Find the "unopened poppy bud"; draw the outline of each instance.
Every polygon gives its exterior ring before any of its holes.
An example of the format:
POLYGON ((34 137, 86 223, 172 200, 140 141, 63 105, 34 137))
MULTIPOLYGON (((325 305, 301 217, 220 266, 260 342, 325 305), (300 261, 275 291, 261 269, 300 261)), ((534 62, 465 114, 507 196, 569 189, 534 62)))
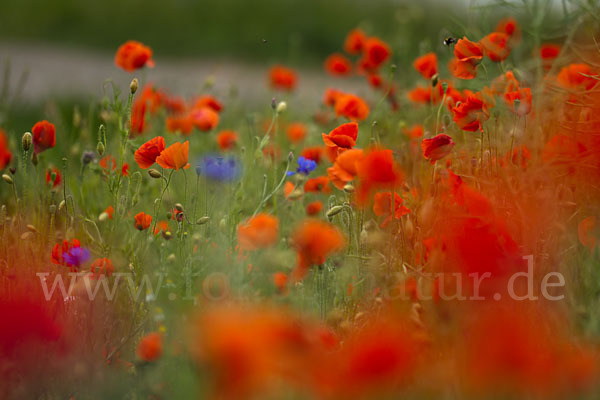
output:
POLYGON ((439 75, 438 74, 434 74, 431 79, 431 83, 432 87, 436 87, 438 83, 439 79, 439 75))
POLYGON ((287 109, 287 103, 283 101, 282 101, 277 104, 276 111, 279 114, 285 112, 287 109))
POLYGON ((7 183, 12 185, 13 183, 14 185, 13 179, 7 174, 3 174, 2 177, 3 180, 7 183))
POLYGON ((132 95, 136 93, 138 89, 139 85, 139 82, 137 78, 135 78, 131 81, 130 86, 130 90, 132 95))
POLYGON ((208 216, 204 216, 200 218, 196 221, 197 226, 198 225, 203 225, 210 221, 210 217, 208 216))
POLYGON ((105 151, 105 147, 103 143, 98 141, 96 149, 98 155, 101 157, 103 156, 105 151))
POLYGON ((109 214, 105 212, 103 212, 99 215, 98 219, 100 222, 104 222, 108 220, 109 218, 109 214))
POLYGON ((162 176, 161 172, 155 169, 149 169, 148 172, 149 176, 155 179, 160 179, 162 176))
POLYGON ((334 206, 327 211, 327 217, 330 218, 338 214, 343 210, 343 206, 341 205, 337 205, 335 206, 334 206))
POLYGON ((184 211, 184 208, 182 204, 180 203, 176 203, 175 206, 174 206, 177 211, 182 212, 184 211))
MULTIPOLYGON (((442 82, 442 85, 443 93, 446 93, 448 89, 448 83, 446 82, 442 82)), ((437 77, 437 74, 436 75, 437 77)))
POLYGON ((392 64, 390 67, 390 69, 392 73, 395 72, 396 68, 397 70, 397 66, 396 64, 392 64))
POLYGON ((62 209, 66 206, 66 204, 65 200, 63 200, 59 203, 58 210, 59 212, 63 210, 62 209))
POLYGON ((353 185, 348 183, 343 188, 343 190, 347 193, 352 193, 356 190, 355 189, 353 185))
POLYGON ((38 157, 36 153, 34 152, 32 155, 32 156, 31 160, 33 165, 36 166, 37 166, 39 161, 38 162, 38 157))
POLYGON ((25 132, 22 137, 22 146, 24 151, 27 152, 31 148, 32 142, 32 134, 29 132, 25 132))
POLYGON ((303 196, 303 191, 299 189, 296 189, 290 193, 287 198, 287 199, 292 200, 296 200, 303 196))
POLYGON ((289 158, 287 158, 289 162, 293 161, 294 157, 293 153, 291 152, 289 152, 288 157, 289 158))

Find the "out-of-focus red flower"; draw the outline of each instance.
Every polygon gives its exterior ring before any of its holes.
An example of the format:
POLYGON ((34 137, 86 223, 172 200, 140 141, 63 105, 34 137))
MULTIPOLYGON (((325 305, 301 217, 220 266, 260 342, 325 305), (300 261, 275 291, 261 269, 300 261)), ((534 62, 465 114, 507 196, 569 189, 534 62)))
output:
POLYGON ((316 201, 309 203, 306 207, 306 214, 309 216, 314 216, 318 214, 322 211, 323 205, 321 201, 316 201))
POLYGON ((485 53, 490 59, 495 62, 499 62, 505 60, 510 53, 509 36, 506 34, 497 32, 493 32, 481 39, 479 43, 482 45, 485 53))
POLYGON ((324 93, 323 99, 323 103, 327 106, 329 106, 334 107, 336 103, 338 98, 346 94, 342 91, 337 89, 331 88, 327 88, 324 93))
POLYGON ((111 260, 107 258, 98 258, 92 262, 91 266, 91 270, 93 277, 97 279, 103 276, 110 277, 114 271, 114 267, 111 260))
POLYGON ((589 90, 597 84, 598 80, 593 77, 598 75, 592 71, 589 65, 585 64, 570 64, 569 66, 563 67, 557 76, 558 83, 565 88, 576 90, 589 90))
POLYGON ((345 40, 344 47, 345 52, 352 55, 360 54, 363 50, 367 38, 364 32, 358 28, 354 30, 350 31, 345 40))
POLYGON ((226 130, 220 132, 216 137, 217 143, 220 149, 224 151, 233 149, 236 145, 239 137, 236 131, 226 130))
POLYGON ((141 135, 146 127, 145 119, 147 108, 147 103, 143 97, 135 101, 132 106, 131 112, 130 133, 133 137, 141 135))
POLYGON ((135 228, 141 231, 149 228, 151 224, 152 220, 152 216, 143 212, 140 212, 134 216, 134 224, 135 228))
POLYGON ((578 237, 581 244, 586 247, 593 251, 598 243, 599 238, 598 225, 597 220, 595 216, 591 216, 585 218, 579 222, 578 227, 578 237))
POLYGON ((297 74, 293 69, 280 65, 276 65, 271 68, 269 72, 269 79, 271 87, 275 89, 290 91, 294 90, 297 85, 298 77, 297 79, 297 74))
POLYGON ((260 213, 237 225, 237 231, 238 243, 241 249, 246 250, 255 250, 272 246, 276 243, 279 232, 279 222, 278 218, 272 215, 264 213, 260 213))
POLYGON ((452 150, 454 143, 451 137, 445 134, 439 134, 432 138, 428 139, 424 139, 421 143, 421 149, 422 149, 424 158, 428 160, 433 163, 447 156, 452 150))
POLYGON ((298 254, 298 263, 294 273, 294 277, 299 280, 305 276, 310 266, 315 265, 322 265, 330 255, 340 251, 345 247, 346 243, 344 235, 336 228, 328 223, 317 220, 307 219, 296 228, 292 234, 292 243, 298 254))
POLYGON ((336 116, 343 116, 351 120, 357 121, 361 121, 367 118, 369 114, 369 108, 366 102, 360 97, 356 95, 352 94, 345 94, 336 98, 334 109, 335 109, 336 116))
POLYGON ((404 127, 403 132, 408 138, 413 139, 418 139, 422 137, 424 133, 424 129, 423 125, 419 124, 414 124, 409 128, 405 128, 404 127))
POLYGON ((125 43, 119 47, 115 56, 115 65, 129 72, 132 72, 145 66, 152 68, 154 66, 154 62, 152 59, 152 50, 148 47, 139 42, 131 40, 125 43))
POLYGON ((204 107, 208 107, 214 110, 215 112, 220 113, 224 108, 222 103, 218 99, 213 96, 209 95, 203 95, 195 100, 192 108, 199 109, 204 107))
POLYGON ((190 112, 189 116, 194 126, 198 129, 202 131, 209 131, 215 128, 218 124, 220 119, 219 115, 213 108, 209 107, 203 107, 194 109, 190 112))
POLYGON ((532 94, 530 88, 522 88, 515 91, 505 93, 504 98, 507 104, 508 104, 512 107, 513 111, 519 115, 523 116, 527 114, 531 111, 532 105, 532 94), (519 100, 517 107, 516 105, 515 100, 519 100))
POLYGON ((56 243, 53 248, 51 254, 51 263, 58 265, 67 265, 63 258, 63 253, 67 253, 73 248, 77 247, 81 247, 80 241, 76 239, 72 239, 71 241, 63 240, 63 243, 56 243))
POLYGON ((351 149, 342 153, 337 157, 333 166, 327 169, 328 176, 331 182, 339 189, 343 189, 346 184, 354 180, 354 179, 358 173, 358 163, 362 161, 364 154, 362 149, 351 149))
POLYGON ((165 142, 163 136, 158 136, 141 145, 138 149, 134 154, 134 158, 140 168, 145 169, 149 168, 155 163, 157 158, 165 148, 165 142))
POLYGON ((108 219, 112 219, 114 214, 114 208, 111 204, 111 206, 108 206, 104 211, 104 213, 106 213, 108 217, 108 219))
POLYGON ((309 192, 316 193, 322 193, 327 194, 331 192, 330 179, 326 176, 318 176, 320 177, 311 178, 306 181, 303 188, 304 192, 309 193, 309 192))
POLYGON ((170 146, 164 149, 156 159, 155 162, 165 169, 174 169, 178 170, 182 168, 186 169, 190 167, 190 164, 188 163, 189 141, 183 142, 185 143, 175 142, 170 146))
POLYGON ((426 79, 430 79, 438 73, 438 61, 437 57, 435 53, 428 53, 418 58, 413 62, 413 66, 417 72, 418 72, 426 79))
POLYGON ((46 179, 46 183, 52 187, 52 188, 56 188, 61 182, 61 178, 60 171, 55 167, 51 168, 47 168, 45 178, 46 179))
POLYGON ((322 133, 322 137, 326 148, 326 154, 330 161, 334 162, 338 155, 343 152, 354 147, 356 143, 358 132, 358 124, 355 122, 349 122, 341 125, 332 130, 329 134, 322 133))
MULTIPOLYGON (((116 159, 112 156, 107 154, 107 155, 100 159, 98 162, 100 166, 103 170, 105 174, 110 174, 110 171, 114 171, 116 168, 116 159)), ((121 175, 124 176, 128 175, 128 164, 124 162, 121 171, 121 175)))
POLYGON ((376 190, 398 188, 403 183, 404 175, 394 160, 392 151, 387 149, 372 148, 365 153, 363 158, 358 162, 357 167, 359 185, 356 190, 356 201, 359 206, 365 206, 367 203, 372 192, 376 190))
POLYGON ((34 148, 34 152, 38 154, 50 148, 54 147, 56 143, 55 129, 55 125, 45 120, 37 122, 33 127, 32 130, 34 148))
POLYGON ((403 205, 403 201, 400 195, 396 193, 392 196, 392 192, 380 192, 375 194, 374 199, 373 211, 376 216, 385 216, 385 218, 381 225, 382 228, 386 227, 393 218, 398 219, 411 212, 409 209, 403 205), (394 197, 394 210, 392 213, 392 197, 394 197))
POLYGON ((338 53, 334 53, 328 57, 325 61, 324 66, 325 70, 330 74, 334 76, 346 76, 352 74, 352 63, 344 56, 338 53))
POLYGON ((187 136, 191 133, 194 126, 194 121, 189 113, 184 114, 179 114, 168 116, 166 119, 166 131, 173 133, 180 133, 187 136))
POLYGON ((301 142, 305 139, 307 132, 307 128, 305 124, 301 122, 295 122, 288 125, 286 129, 286 134, 289 141, 293 143, 297 143, 301 142))
POLYGON ((387 43, 376 37, 371 37, 366 40, 363 49, 363 56, 360 62, 361 66, 368 71, 374 70, 380 67, 384 63, 388 60, 391 54, 391 50, 387 43))
POLYGON ((465 101, 456 106, 452 109, 454 122, 462 129, 466 131, 474 131, 483 130, 482 124, 489 119, 489 111, 480 93, 476 93, 476 94, 468 96, 465 101))
POLYGON ((307 159, 313 160, 314 161, 318 164, 320 163, 322 155, 324 150, 323 147, 319 146, 314 146, 312 147, 307 147, 302 150, 301 155, 307 159))
POLYGON ((511 163, 512 164, 521 167, 522 169, 526 169, 528 163, 531 159, 531 153, 528 147, 524 143, 523 145, 515 146, 511 157, 510 151, 507 152, 504 158, 501 163, 502 164, 506 163, 507 164, 511 163))
POLYGON ((546 71, 551 69, 552 66, 556 59, 559 55, 562 49, 561 45, 551 43, 547 43, 540 46, 540 52, 539 56, 541 57, 543 66, 546 71))
POLYGON ((519 43, 521 39, 521 31, 519 26, 515 19, 511 17, 501 19, 496 27, 495 31, 505 34, 508 36, 512 45, 515 45, 519 43))
POLYGON ((4 169, 10 162, 12 158, 12 154, 10 151, 8 144, 8 140, 6 135, 4 131, 0 127, 0 170, 4 169))
POLYGON ((277 272, 273 274, 272 279, 273 277, 273 282, 280 293, 285 291, 288 281, 289 280, 288 275, 282 272, 277 272))
POLYGON ((146 362, 153 362, 158 360, 162 356, 163 350, 163 341, 162 334, 156 332, 152 332, 143 337, 137 347, 137 356, 142 360, 146 362))
POLYGON ((367 79, 368 82, 370 86, 376 89, 378 89, 382 88, 383 84, 383 79, 380 74, 373 72, 368 74, 367 79))

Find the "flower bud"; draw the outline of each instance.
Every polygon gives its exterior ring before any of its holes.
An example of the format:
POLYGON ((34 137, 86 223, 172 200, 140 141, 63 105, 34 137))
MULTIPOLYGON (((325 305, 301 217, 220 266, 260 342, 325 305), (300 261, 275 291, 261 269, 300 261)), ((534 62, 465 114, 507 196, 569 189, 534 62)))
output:
POLYGON ((327 217, 330 218, 338 214, 342 211, 344 207, 341 205, 336 205, 329 209, 326 214, 327 217))
POLYGON ((184 208, 182 204, 180 203, 176 203, 174 206, 177 211, 182 212, 184 211, 184 208))
POLYGON ((138 89, 139 85, 139 82, 137 78, 135 78, 131 81, 130 86, 130 90, 132 95, 136 93, 138 89))
POLYGON ((3 174, 2 177, 3 180, 7 183, 12 185, 13 183, 14 185, 14 182, 12 178, 7 174, 3 174))
POLYGON ((148 172, 149 176, 155 179, 160 179, 162 176, 161 172, 155 169, 149 169, 148 172))
POLYGON ((98 219, 100 222, 104 222, 108 220, 109 218, 109 217, 108 213, 104 212, 103 212, 99 215, 98 219))
POLYGON ((197 226, 198 225, 203 225, 210 221, 210 217, 208 216, 204 216, 200 218, 196 221, 197 226))
POLYGON ((105 151, 105 147, 103 143, 98 141, 96 149, 98 155, 101 157, 103 156, 105 151))
POLYGON ((26 228, 30 231, 34 233, 38 232, 34 225, 29 224, 25 226, 27 227, 26 228))
POLYGON ((352 184, 348 183, 343 188, 343 190, 347 193, 353 193, 355 190, 354 186, 352 184))
POLYGON ((60 213, 62 210, 66 205, 66 204, 65 200, 63 200, 59 203, 58 210, 60 213))
MULTIPOLYGON (((431 83, 432 87, 436 87, 438 83, 439 79, 439 75, 438 74, 434 74, 431 79, 431 83)), ((444 90, 445 92, 445 89, 444 90)))
POLYGON ((284 101, 282 101, 277 104, 276 109, 277 114, 279 114, 285 112, 287 109, 287 103, 284 101))
POLYGON ((27 152, 31 148, 32 142, 32 134, 29 132, 25 132, 22 137, 22 146, 24 151, 27 152))

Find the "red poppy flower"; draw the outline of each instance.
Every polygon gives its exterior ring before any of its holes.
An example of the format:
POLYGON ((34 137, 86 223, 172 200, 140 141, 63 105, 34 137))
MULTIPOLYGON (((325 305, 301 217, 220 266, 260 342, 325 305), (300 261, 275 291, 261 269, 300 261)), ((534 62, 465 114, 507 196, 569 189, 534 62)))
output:
POLYGON ((51 168, 47 168, 45 178, 46 179, 46 183, 52 187, 53 188, 57 187, 61 182, 61 178, 60 171, 55 167, 51 168))
POLYGON ((333 166, 327 169, 328 176, 331 182, 339 189, 343 189, 346 184, 354 180, 354 179, 358 173, 358 163, 361 162, 364 156, 363 150, 359 149, 351 149, 342 153, 337 157, 333 166))
POLYGON ((345 52, 352 55, 360 54, 364 48, 367 38, 364 32, 360 29, 357 29, 350 31, 345 40, 344 47, 345 52))
POLYGON ((168 132, 175 133, 180 133, 185 136, 190 135, 194 126, 194 121, 190 114, 175 114, 177 115, 168 116, 166 119, 166 128, 168 132))
POLYGON ((445 134, 440 134, 430 139, 425 139, 421 142, 421 146, 423 153, 424 158, 428 160, 433 163, 447 156, 452 150, 454 143, 451 137, 445 134))
POLYGON ((241 249, 250 251, 273 246, 277 241, 279 233, 279 222, 278 218, 272 215, 264 213, 260 213, 255 216, 248 219, 238 225, 237 230, 238 245, 239 245, 241 249))
POLYGON ((511 17, 501 20, 496 27, 495 31, 506 34, 510 39, 513 46, 519 43, 521 39, 521 31, 519 26, 515 19, 511 17))
POLYGON ((351 120, 361 121, 367 118, 369 114, 369 108, 365 101, 361 98, 353 94, 345 94, 337 97, 334 108, 335 110, 336 116, 343 116, 351 120))
POLYGON ((92 262, 91 266, 91 270, 93 277, 97 279, 103 276, 110 277, 114 271, 114 267, 111 260, 107 258, 98 258, 92 262))
POLYGON ((5 133, 1 128, 0 130, 0 170, 4 169, 10 162, 12 158, 12 154, 9 149, 8 145, 8 141, 7 137, 5 133))
POLYGON ((365 206, 372 191, 374 190, 390 188, 391 189, 399 187, 403 181, 403 174, 393 159, 392 150, 373 148, 366 152, 364 156, 357 164, 357 168, 359 183, 356 192, 356 198, 358 206, 365 206))
POLYGON ((569 89, 580 90, 589 90, 597 84, 598 80, 594 78, 597 74, 593 73, 589 65, 585 64, 571 64, 563 68, 562 68, 557 77, 558 83, 564 87, 569 89))
POLYGON ((56 142, 55 131, 55 126, 51 123, 45 120, 35 123, 32 129, 34 149, 34 153, 38 154, 50 148, 54 147, 56 142))
POLYGON ((272 88, 281 90, 292 91, 296 87, 298 79, 295 71, 289 68, 280 65, 276 65, 271 68, 269 72, 269 77, 270 83, 272 88))
POLYGON ((502 159, 501 165, 508 164, 509 162, 514 165, 519 166, 523 169, 526 169, 528 161, 531 160, 531 153, 528 147, 524 144, 513 148, 512 157, 509 150, 506 154, 503 161, 502 159))
POLYGON ((196 99, 192 108, 199 108, 208 107, 214 110, 215 112, 220 113, 224 108, 222 104, 219 100, 214 97, 210 95, 205 95, 196 99))
POLYGON ((163 136, 157 136, 140 146, 136 151, 134 155, 135 160, 140 168, 145 169, 149 168, 155 163, 157 158, 165 148, 165 142, 163 136))
POLYGON ((292 234, 292 246, 296 249, 298 256, 298 263, 293 276, 298 280, 302 279, 311 265, 322 265, 331 254, 341 251, 345 247, 346 243, 344 235, 335 227, 327 223, 317 220, 308 219, 304 221, 296 228, 292 234))
POLYGON ((323 193, 327 194, 331 192, 330 179, 326 176, 318 176, 320 177, 311 178, 306 181, 304 185, 304 192, 309 193, 309 192, 318 193, 323 193))
POLYGON ((238 140, 238 134, 235 132, 230 130, 226 130, 220 132, 216 137, 217 143, 220 149, 224 151, 233 149, 236 145, 238 140))
POLYGON ((281 292, 285 291, 288 280, 288 275, 282 272, 277 272, 272 275, 273 282, 277 288, 279 292, 281 292))
POLYGON ((373 72, 372 72, 367 75, 367 80, 370 86, 376 89, 378 89, 382 88, 383 84, 383 79, 380 74, 373 72))
POLYGON ((63 258, 63 254, 69 252, 72 248, 81 247, 80 241, 76 239, 72 239, 70 242, 64 239, 62 243, 56 243, 53 248, 51 254, 51 263, 58 265, 67 265, 63 258))
POLYGON ((189 141, 183 142, 185 143, 175 142, 170 146, 164 149, 156 159, 155 162, 165 169, 174 169, 178 170, 182 168, 186 169, 190 167, 188 161, 189 145, 189 141))
POLYGON ((364 44, 363 53, 363 57, 361 60, 361 65, 367 70, 374 70, 378 68, 387 61, 391 54, 391 49, 385 42, 380 39, 376 37, 368 38, 364 44))
POLYGON ((411 211, 403 205, 403 201, 399 194, 394 194, 394 212, 392 212, 392 192, 380 192, 375 194, 374 199, 373 211, 376 216, 385 216, 385 218, 381 225, 382 229, 383 228, 392 221, 392 218, 399 219, 411 211))
POLYGON ((431 104, 431 96, 432 92, 431 88, 427 88, 420 86, 418 86, 408 92, 408 98, 413 102, 419 104, 431 104))
POLYGON ((108 207, 104 210, 104 213, 106 213, 108 217, 108 219, 112 219, 114 214, 114 208, 112 205, 108 207))
POLYGON ((481 44, 473 42, 464 37, 458 40, 454 48, 454 54, 455 58, 450 61, 449 68, 454 76, 460 79, 472 79, 476 77, 477 71, 477 67, 483 58, 483 47, 481 44))
POLYGON ((541 56, 543 66, 545 70, 549 70, 556 59, 559 55, 562 49, 560 45, 549 43, 540 45, 540 58, 541 56))
POLYGON ((507 104, 509 104, 513 110, 515 112, 519 115, 523 116, 527 114, 531 111, 532 105, 532 96, 530 88, 524 88, 514 91, 505 93, 504 98, 507 104), (519 99, 519 104, 517 108, 515 105, 515 101, 519 99))
POLYGON ((336 103, 338 98, 345 94, 347 94, 342 91, 337 89, 331 88, 327 88, 324 93, 323 102, 326 106, 329 106, 334 107, 336 103))
POLYGON ((406 136, 411 139, 418 139, 422 137, 424 133, 424 129, 423 125, 419 124, 415 124, 408 128, 404 128, 403 131, 406 136))
POLYGON ((338 53, 334 53, 328 57, 325 61, 324 66, 326 71, 330 74, 334 76, 346 76, 352 73, 352 64, 347 58, 342 55, 338 53))
POLYGON ((213 129, 218 125, 220 117, 218 113, 209 107, 200 107, 202 108, 195 109, 191 111, 189 116, 194 126, 198 129, 202 131, 209 131, 213 129))
POLYGON ((322 211, 323 206, 322 202, 318 201, 316 201, 309 203, 306 207, 306 212, 308 216, 314 216, 318 214, 322 211))
POLYGON ((345 150, 353 148, 355 145, 358 133, 358 124, 355 122, 349 122, 341 125, 332 130, 329 134, 322 133, 322 137, 326 147, 326 153, 332 163, 334 162, 338 155, 345 150))
POLYGON ((307 133, 307 129, 306 125, 300 122, 295 122, 288 125, 286 130, 286 134, 290 142, 294 143, 298 143, 303 141, 307 133))
POLYGON ((134 216, 134 225, 137 229, 141 231, 149 228, 151 224, 152 220, 152 216, 143 212, 140 212, 134 216))
POLYGON ((507 34, 497 32, 493 32, 481 39, 479 43, 482 45, 486 55, 494 62, 499 62, 505 60, 508 56, 510 54, 509 37, 507 34))
POLYGON ((137 354, 140 359, 146 362, 153 362, 158 360, 161 356, 163 352, 162 335, 156 332, 146 334, 142 339, 138 345, 137 350, 137 354))
POLYGON ((435 53, 428 53, 414 60, 413 66, 417 72, 418 72, 426 79, 430 79, 438 73, 438 62, 437 57, 435 53))
POLYGON ((314 161, 318 164, 320 163, 323 152, 323 147, 319 146, 316 146, 312 147, 307 147, 302 150, 301 155, 307 159, 313 160, 314 161))
POLYGON ((147 109, 147 103, 145 99, 142 98, 135 101, 132 106, 131 112, 130 135, 133 137, 141 135, 144 131, 147 126, 145 122, 145 117, 147 109))
MULTIPOLYGON (((108 175, 110 171, 114 171, 116 168, 116 161, 114 157, 108 154, 102 158, 98 162, 102 169, 103 169, 104 173, 108 175)), ((121 171, 121 175, 124 176, 128 175, 128 164, 124 163, 121 171)))
POLYGON ((474 131, 483 130, 482 124, 488 119, 490 114, 481 94, 477 93, 476 94, 468 96, 466 100, 453 108, 453 120, 460 128, 466 131, 474 131))
POLYGON ((115 64, 126 71, 132 72, 145 66, 152 68, 154 66, 154 62, 152 59, 152 50, 148 47, 137 41, 128 41, 120 46, 115 56, 115 64))

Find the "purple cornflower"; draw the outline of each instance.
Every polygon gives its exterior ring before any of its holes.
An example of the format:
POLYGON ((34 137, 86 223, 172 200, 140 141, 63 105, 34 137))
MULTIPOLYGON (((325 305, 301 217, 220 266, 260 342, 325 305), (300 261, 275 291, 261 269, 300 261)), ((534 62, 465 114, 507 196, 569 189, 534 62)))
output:
POLYGON ((235 157, 213 156, 205 156, 196 167, 196 171, 198 175, 203 175, 208 178, 217 181, 232 181, 238 178, 241 173, 241 168, 239 162, 235 157))
POLYGON ((289 176, 293 175, 297 173, 305 175, 309 175, 311 171, 315 169, 317 165, 315 161, 310 159, 308 159, 302 156, 300 156, 297 161, 298 163, 298 168, 294 171, 288 171, 287 175, 289 176))

